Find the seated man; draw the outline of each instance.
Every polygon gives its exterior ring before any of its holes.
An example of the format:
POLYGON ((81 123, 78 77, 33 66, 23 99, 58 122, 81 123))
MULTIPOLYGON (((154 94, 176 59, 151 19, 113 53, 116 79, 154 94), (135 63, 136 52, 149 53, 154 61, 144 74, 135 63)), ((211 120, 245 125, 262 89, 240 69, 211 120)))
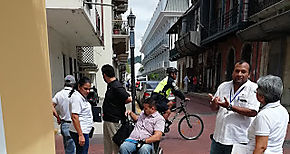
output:
POLYGON ((120 154, 130 154, 137 151, 138 154, 150 154, 152 150, 153 152, 153 147, 152 143, 156 142, 161 140, 162 135, 165 125, 165 119, 157 112, 156 107, 155 101, 151 98, 149 98, 144 101, 144 111, 141 112, 140 116, 138 116, 132 112, 128 110, 127 114, 130 115, 133 120, 137 122, 135 126, 135 127, 130 135, 120 147, 120 154))

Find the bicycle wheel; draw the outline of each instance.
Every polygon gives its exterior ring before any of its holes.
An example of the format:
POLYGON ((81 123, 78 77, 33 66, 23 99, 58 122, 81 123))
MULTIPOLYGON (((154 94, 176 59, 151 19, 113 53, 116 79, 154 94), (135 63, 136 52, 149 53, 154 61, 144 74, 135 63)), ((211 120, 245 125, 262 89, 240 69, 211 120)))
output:
POLYGON ((199 116, 195 115, 188 115, 187 117, 185 116, 179 121, 178 126, 178 131, 179 133, 184 139, 189 140, 194 140, 198 138, 202 133, 204 128, 204 125, 202 120, 199 116))

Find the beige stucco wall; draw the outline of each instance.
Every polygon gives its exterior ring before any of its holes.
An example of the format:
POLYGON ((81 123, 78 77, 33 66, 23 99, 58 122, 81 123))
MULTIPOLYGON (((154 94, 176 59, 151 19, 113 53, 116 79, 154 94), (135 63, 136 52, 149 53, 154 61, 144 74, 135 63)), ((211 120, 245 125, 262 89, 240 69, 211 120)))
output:
POLYGON ((0 31, 1 52, 0 53, 0 68, 1 72, 0 79, 0 93, 2 101, 2 105, 4 125, 6 140, 7 154, 55 154, 54 142, 53 122, 51 110, 51 84, 47 37, 45 6, 45 0, 26 0, 24 1, 1 1, 0 18, 3 22, 1 22, 0 31))

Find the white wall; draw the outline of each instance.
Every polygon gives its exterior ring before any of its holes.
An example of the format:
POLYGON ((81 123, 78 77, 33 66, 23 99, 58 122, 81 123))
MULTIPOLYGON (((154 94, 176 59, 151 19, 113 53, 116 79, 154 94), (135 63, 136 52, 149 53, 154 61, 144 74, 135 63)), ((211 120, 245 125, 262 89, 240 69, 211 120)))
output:
MULTIPOLYGON (((104 17, 103 22, 104 20, 104 46, 96 47, 95 48, 95 62, 99 67, 99 71, 98 71, 96 76, 97 80, 97 83, 98 93, 100 97, 104 97, 105 95, 107 84, 104 82, 103 77, 101 72, 101 68, 104 64, 108 64, 112 65, 113 64, 112 57, 113 53, 112 44, 112 8, 108 6, 104 6, 103 9, 104 17)), ((103 3, 107 4, 111 4, 111 0, 104 0, 103 3)), ((101 17, 101 11, 100 6, 97 6, 98 11, 101 17)))
POLYGON ((46 0, 46 8, 81 8, 83 4, 83 0, 46 0))
POLYGON ((66 74, 70 73, 69 72, 69 58, 67 57, 73 57, 71 58, 76 59, 76 47, 70 42, 67 41, 70 40, 60 35, 57 31, 50 27, 48 27, 48 39, 49 47, 50 65, 51 71, 52 89, 52 93, 53 95, 58 91, 63 88, 64 84, 64 78, 63 59, 63 53, 66 57, 66 74))
MULTIPOLYGON (((96 16, 95 5, 92 5, 92 9, 90 9, 89 10, 88 5, 84 5, 84 3, 82 3, 86 0, 47 0, 46 3, 46 8, 55 9, 57 12, 57 10, 66 9, 76 10, 83 9, 84 13, 85 12, 87 20, 89 21, 92 26, 92 27, 94 30, 95 33, 96 31, 96 16)), ((95 0, 92 0, 92 2, 95 2, 95 0)))

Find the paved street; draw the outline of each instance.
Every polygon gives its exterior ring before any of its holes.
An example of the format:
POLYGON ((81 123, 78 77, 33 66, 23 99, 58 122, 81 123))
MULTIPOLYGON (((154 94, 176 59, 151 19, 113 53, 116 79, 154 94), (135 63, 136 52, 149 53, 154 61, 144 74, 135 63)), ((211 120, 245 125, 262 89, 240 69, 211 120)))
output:
MULTIPOLYGON (((187 105, 187 109, 189 113, 194 113, 200 115, 204 123, 204 130, 202 135, 196 140, 184 140, 178 133, 177 129, 177 125, 178 121, 182 116, 179 117, 179 119, 176 119, 170 128, 171 128, 170 132, 165 135, 162 139, 161 143, 161 147, 163 148, 165 154, 174 154, 178 153, 187 154, 208 154, 210 147, 210 143, 209 135, 213 132, 215 124, 215 116, 216 114, 209 109, 208 104, 207 98, 203 95, 199 95, 187 94, 192 99, 187 105)), ((103 147, 102 134, 95 134, 93 138, 90 142, 90 146, 89 153, 92 154, 103 154, 103 147)), ((64 154, 63 150, 62 139, 61 135, 56 135, 56 154, 64 154)), ((284 154, 290 154, 290 138, 289 125, 288 127, 288 131, 286 139, 284 146, 284 154)))

